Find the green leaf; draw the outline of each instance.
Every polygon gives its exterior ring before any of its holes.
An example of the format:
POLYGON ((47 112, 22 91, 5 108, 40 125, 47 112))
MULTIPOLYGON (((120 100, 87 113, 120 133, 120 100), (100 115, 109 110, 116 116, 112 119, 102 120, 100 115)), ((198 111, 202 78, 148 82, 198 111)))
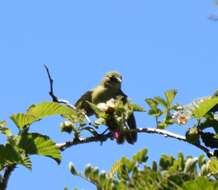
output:
POLYGON ((159 129, 164 129, 169 125, 167 123, 163 122, 158 122, 157 127, 159 129))
POLYGON ((147 161, 148 157, 147 155, 148 151, 147 149, 144 149, 135 154, 132 158, 133 160, 139 163, 143 163, 147 161))
POLYGON ((158 166, 156 161, 153 161, 152 163, 152 167, 151 167, 153 171, 157 172, 158 170, 158 166))
POLYGON ((170 106, 174 99, 177 93, 177 90, 173 89, 166 91, 164 94, 166 98, 168 105, 169 106, 170 106))
POLYGON ((218 160, 216 158, 212 158, 212 159, 208 161, 208 167, 211 173, 214 174, 218 174, 218 160))
POLYGON ((198 163, 198 158, 188 158, 185 163, 185 165, 184 172, 187 173, 194 173, 196 168, 196 164, 198 163))
POLYGON ((68 166, 69 169, 72 175, 77 175, 78 173, 73 163, 71 161, 68 166))
POLYGON ((196 144, 200 143, 199 140, 200 136, 199 132, 200 133, 198 128, 196 127, 192 127, 191 129, 190 127, 186 133, 186 140, 191 143, 196 144))
POLYGON ((53 141, 47 136, 36 133, 29 133, 22 135, 22 136, 19 143, 19 147, 25 150, 27 154, 33 154, 40 155, 52 158, 53 159, 59 164, 61 160, 61 156, 60 151, 53 141))
POLYGON ((25 126, 28 125, 37 120, 35 116, 31 115, 26 115, 22 113, 17 113, 19 114, 14 114, 10 116, 11 119, 19 129, 20 129, 25 126))
POLYGON ((116 174, 119 169, 121 165, 121 161, 119 160, 117 160, 113 165, 111 168, 111 170, 108 175, 111 179, 115 174, 115 172, 116 174))
POLYGON ((7 123, 6 121, 0 121, 0 127, 4 127, 8 124, 7 123))
POLYGON ((206 164, 206 159, 204 155, 200 155, 198 158, 198 163, 200 168, 201 167, 205 164, 206 164))
POLYGON ((150 107, 152 109, 156 108, 158 104, 154 99, 150 98, 146 98, 145 100, 146 102, 150 107))
POLYGON ((31 105, 25 114, 22 113, 14 114, 10 117, 14 123, 15 123, 18 128, 21 128, 28 125, 32 124, 32 123, 41 119, 48 116, 56 115, 60 115, 69 120, 73 122, 78 122, 83 120, 82 114, 78 112, 78 111, 64 105, 54 102, 42 102, 42 103, 31 105))
POLYGON ((193 117, 196 117, 194 118, 199 119, 205 116, 206 114, 207 113, 216 105, 218 104, 218 98, 216 97, 217 98, 213 98, 202 100, 203 101, 199 103, 197 107, 194 108, 193 113, 193 117))
POLYGON ((162 155, 160 160, 159 163, 160 166, 162 170, 166 170, 173 165, 174 160, 175 160, 172 156, 162 155))
POLYGON ((12 145, 8 143, 9 144, 4 145, 0 145, 0 156, 1 154, 0 161, 0 170, 6 166, 8 165, 19 164, 23 165, 24 166, 29 169, 31 169, 32 165, 30 160, 28 156, 26 155, 22 149, 20 149, 14 145, 12 145))
POLYGON ((133 111, 144 112, 145 112, 145 109, 142 107, 136 104, 130 104, 130 105, 133 110, 133 111))
POLYGON ((91 176, 93 169, 93 167, 92 166, 88 164, 85 168, 85 169, 84 173, 87 178, 89 178, 91 176))
POLYGON ((158 117, 162 114, 161 110, 158 108, 154 108, 156 109, 150 109, 148 113, 148 114, 153 116, 158 117))
POLYGON ((215 187, 212 182, 211 182, 204 177, 200 177, 194 180, 189 181, 185 183, 184 184, 182 189, 185 190, 217 190, 218 188, 215 188, 215 187))
POLYGON ((8 137, 11 137, 12 135, 12 134, 9 128, 3 126, 7 125, 6 124, 6 122, 4 121, 0 121, 0 132, 8 137))
POLYGON ((154 101, 155 99, 158 103, 167 108, 168 107, 168 103, 162 98, 158 96, 156 96, 155 98, 154 96, 154 101))

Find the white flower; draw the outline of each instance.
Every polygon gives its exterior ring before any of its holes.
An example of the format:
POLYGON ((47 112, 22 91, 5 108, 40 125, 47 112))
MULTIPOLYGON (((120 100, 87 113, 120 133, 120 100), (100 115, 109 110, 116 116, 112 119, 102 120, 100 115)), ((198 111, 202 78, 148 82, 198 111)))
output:
POLYGON ((104 112, 107 111, 109 106, 105 103, 101 102, 102 103, 97 104, 98 109, 99 109, 104 112))

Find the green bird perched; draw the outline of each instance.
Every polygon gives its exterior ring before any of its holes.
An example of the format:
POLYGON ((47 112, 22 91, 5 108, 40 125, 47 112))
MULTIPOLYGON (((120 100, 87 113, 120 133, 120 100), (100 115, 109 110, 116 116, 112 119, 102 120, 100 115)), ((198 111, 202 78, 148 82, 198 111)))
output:
MULTIPOLYGON (((96 105, 97 105, 101 103, 105 103, 110 100, 112 99, 116 99, 121 96, 121 100, 124 104, 128 102, 127 98, 127 94, 126 96, 121 89, 122 76, 117 72, 113 71, 111 72, 106 73, 99 85, 93 89, 87 92, 83 95, 80 98, 75 104, 76 107, 85 111, 85 113, 89 116, 93 115, 94 113, 93 109, 90 106, 88 102, 90 102, 96 105)), ((136 142, 137 138, 137 132, 128 132, 124 134, 120 133, 115 128, 112 132, 118 143, 123 143, 124 139, 126 139, 128 143, 133 144, 136 142), (118 140, 118 138, 120 139, 122 140, 118 140)), ((126 128, 132 129, 136 129, 136 123, 135 118, 133 113, 131 113, 126 122, 127 124, 126 128)))

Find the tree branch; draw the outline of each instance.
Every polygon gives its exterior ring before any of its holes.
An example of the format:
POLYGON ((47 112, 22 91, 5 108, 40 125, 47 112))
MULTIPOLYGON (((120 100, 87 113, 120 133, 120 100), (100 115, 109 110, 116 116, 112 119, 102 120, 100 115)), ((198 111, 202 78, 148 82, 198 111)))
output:
MULTIPOLYGON (((156 134, 175 139, 194 145, 196 147, 206 153, 207 156, 209 157, 213 156, 213 153, 207 148, 202 145, 198 144, 193 144, 195 143, 188 142, 185 136, 179 135, 169 131, 155 128, 140 128, 136 129, 133 129, 130 131, 140 133, 156 134)), ((64 143, 60 143, 56 144, 58 148, 62 151, 63 151, 68 148, 75 145, 84 144, 92 142, 101 142, 105 141, 110 138, 112 138, 112 137, 111 133, 109 133, 104 135, 100 135, 84 138, 78 138, 71 140, 73 141, 68 141, 64 143)))
POLYGON ((85 138, 74 138, 73 140, 62 143, 57 143, 56 146, 62 151, 66 150, 66 149, 71 147, 72 146, 76 145, 89 143, 92 142, 103 142, 110 138, 112 138, 112 134, 110 133, 106 133, 108 134, 93 136, 85 138))
POLYGON ((147 133, 163 135, 164 137, 168 137, 176 139, 193 145, 199 149, 200 149, 204 152, 205 152, 208 157, 212 157, 213 155, 213 154, 209 149, 204 146, 200 144, 194 143, 189 142, 186 138, 185 136, 179 135, 166 130, 159 129, 155 128, 140 128, 136 130, 138 131, 136 132, 141 133, 147 133))
POLYGON ((53 98, 51 99, 55 102, 58 102, 58 97, 55 96, 53 92, 53 79, 52 79, 48 68, 47 65, 44 64, 44 66, 46 70, 49 80, 50 88, 49 95, 53 98))
POLYGON ((6 190, 9 178, 10 178, 11 174, 14 170, 16 168, 16 164, 12 164, 14 165, 10 165, 6 167, 4 171, 3 176, 1 176, 0 185, 0 190, 6 190))
MULTIPOLYGON (((44 65, 45 68, 49 79, 50 89, 49 94, 51 97, 53 102, 57 102, 58 103, 63 104, 68 107, 74 110, 77 108, 74 105, 70 104, 70 102, 66 100, 60 99, 55 95, 54 94, 53 85, 54 81, 51 76, 49 69, 47 65, 44 65)), ((89 118, 84 112, 83 114, 86 119, 89 125, 90 124, 92 123, 89 118)))

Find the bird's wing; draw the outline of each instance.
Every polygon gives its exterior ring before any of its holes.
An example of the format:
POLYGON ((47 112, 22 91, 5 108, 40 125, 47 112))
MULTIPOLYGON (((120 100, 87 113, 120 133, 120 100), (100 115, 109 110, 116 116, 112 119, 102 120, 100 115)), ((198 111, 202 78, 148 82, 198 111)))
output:
POLYGON ((89 117, 91 115, 94 114, 92 109, 90 107, 88 103, 87 102, 87 101, 92 102, 92 91, 90 91, 92 90, 88 91, 85 93, 77 100, 75 104, 76 108, 84 110, 89 117))
MULTIPOLYGON (((130 132, 126 134, 126 139, 128 143, 133 144, 137 141, 137 133, 135 130, 134 132, 130 132)), ((128 128, 131 129, 135 129, 137 128, 136 123, 135 117, 133 113, 132 113, 127 120, 128 128)), ((122 100, 125 104, 126 103, 128 102, 128 98, 126 94, 121 90, 120 89, 119 95, 120 95, 123 97, 122 100)))

